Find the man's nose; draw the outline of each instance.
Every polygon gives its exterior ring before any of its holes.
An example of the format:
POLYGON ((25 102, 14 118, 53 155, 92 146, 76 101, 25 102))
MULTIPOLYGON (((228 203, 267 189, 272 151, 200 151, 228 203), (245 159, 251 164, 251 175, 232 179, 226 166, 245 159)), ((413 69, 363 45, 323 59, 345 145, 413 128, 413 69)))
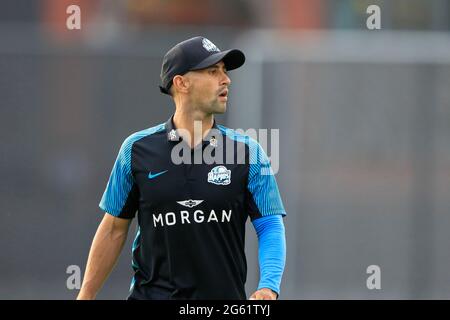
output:
POLYGON ((228 85, 228 87, 231 83, 231 80, 225 72, 222 80, 221 85, 228 85))

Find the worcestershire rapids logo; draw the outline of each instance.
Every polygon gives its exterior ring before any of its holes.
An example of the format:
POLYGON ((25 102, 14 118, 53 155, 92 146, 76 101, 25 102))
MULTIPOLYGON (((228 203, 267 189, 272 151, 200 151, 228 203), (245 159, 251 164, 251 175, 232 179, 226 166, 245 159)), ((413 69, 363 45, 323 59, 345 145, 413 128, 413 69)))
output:
POLYGON ((218 185, 229 185, 231 182, 231 170, 229 170, 224 166, 215 166, 208 174, 208 182, 211 183, 218 185))

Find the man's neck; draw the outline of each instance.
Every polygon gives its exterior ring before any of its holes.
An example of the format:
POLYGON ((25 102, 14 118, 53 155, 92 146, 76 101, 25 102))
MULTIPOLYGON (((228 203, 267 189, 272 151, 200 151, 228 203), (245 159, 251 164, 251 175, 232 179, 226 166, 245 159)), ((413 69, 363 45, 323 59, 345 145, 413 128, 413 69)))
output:
POLYGON ((214 122, 214 114, 206 114, 194 111, 186 112, 177 109, 174 115, 173 120, 174 126, 178 129, 183 129, 189 132, 191 139, 187 139, 189 138, 185 136, 181 130, 180 134, 185 141, 188 142, 191 147, 198 145, 207 134, 212 127, 214 122), (194 136, 194 132, 200 132, 199 127, 201 124, 201 135, 194 136))

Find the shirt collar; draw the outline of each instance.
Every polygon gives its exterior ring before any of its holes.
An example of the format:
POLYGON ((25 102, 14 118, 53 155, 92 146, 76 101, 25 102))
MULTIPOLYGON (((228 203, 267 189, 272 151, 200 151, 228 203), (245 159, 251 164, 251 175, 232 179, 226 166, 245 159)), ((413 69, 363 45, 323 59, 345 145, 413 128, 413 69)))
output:
MULTIPOLYGON (((182 139, 177 130, 173 122, 173 116, 175 115, 173 115, 166 121, 165 126, 167 137, 167 141, 176 142, 178 142, 182 140, 182 139)), ((219 131, 219 129, 216 123, 216 121, 214 118, 212 129, 216 129, 214 130, 209 130, 205 138, 203 138, 203 143, 208 142, 212 145, 216 146, 214 141, 217 137, 216 136, 219 131)))

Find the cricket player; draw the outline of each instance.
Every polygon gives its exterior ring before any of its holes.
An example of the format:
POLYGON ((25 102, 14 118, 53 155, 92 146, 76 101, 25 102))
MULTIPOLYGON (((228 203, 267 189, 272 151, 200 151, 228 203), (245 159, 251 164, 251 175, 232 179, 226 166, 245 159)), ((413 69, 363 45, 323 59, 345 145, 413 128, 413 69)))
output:
MULTIPOLYGON (((285 264, 286 246, 283 218, 286 214, 269 160, 261 146, 253 139, 216 123, 213 115, 225 113, 231 80, 227 72, 244 65, 245 57, 242 51, 235 49, 222 51, 207 38, 199 36, 180 42, 167 52, 162 62, 160 91, 170 95, 175 104, 175 112, 166 122, 132 134, 123 141, 99 206, 105 213, 96 233, 90 250, 82 286, 77 299, 94 299, 113 268, 126 241, 130 224, 133 218, 137 217, 138 229, 132 248, 132 265, 134 272, 128 299, 240 299, 273 300, 278 298, 285 264), (249 217, 258 236, 260 281, 257 288, 249 295, 244 291, 248 268, 245 253, 245 224, 249 217), (204 155, 210 155, 214 161, 206 161, 204 155)), ((251 266, 250 272, 258 272, 257 266, 251 266)))

